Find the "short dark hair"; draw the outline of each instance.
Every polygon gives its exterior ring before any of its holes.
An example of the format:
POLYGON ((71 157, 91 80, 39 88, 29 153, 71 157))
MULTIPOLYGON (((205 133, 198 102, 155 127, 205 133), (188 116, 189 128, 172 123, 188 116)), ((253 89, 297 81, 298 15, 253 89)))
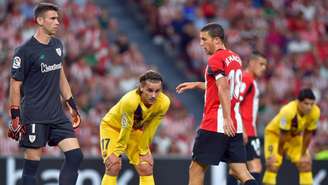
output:
POLYGON ((162 75, 161 77, 160 73, 157 72, 152 70, 148 70, 139 77, 139 82, 142 83, 148 80, 157 82, 158 81, 163 82, 162 75))
POLYGON ((215 23, 210 23, 206 25, 201 29, 201 32, 208 32, 209 36, 213 38, 218 37, 220 38, 223 43, 225 40, 225 36, 223 27, 219 24, 215 23))
POLYGON ((58 12, 59 9, 58 6, 52 3, 51 3, 41 2, 43 3, 39 3, 38 6, 37 4, 34 10, 34 16, 35 20, 36 18, 41 16, 44 12, 51 10, 58 12))
POLYGON ((304 101, 302 100, 308 99, 315 100, 315 96, 313 92, 310 88, 304 88, 306 89, 302 89, 299 93, 297 99, 300 101, 304 101))
POLYGON ((256 50, 254 50, 251 55, 250 58, 250 60, 261 58, 265 58, 265 56, 260 52, 256 50))

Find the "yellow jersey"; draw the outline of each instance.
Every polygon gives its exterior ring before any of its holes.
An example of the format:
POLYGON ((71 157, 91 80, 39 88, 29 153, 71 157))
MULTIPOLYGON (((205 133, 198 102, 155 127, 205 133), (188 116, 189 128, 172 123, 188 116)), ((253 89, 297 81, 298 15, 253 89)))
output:
POLYGON ((298 100, 294 100, 283 106, 280 110, 280 111, 266 127, 265 130, 271 132, 275 133, 279 135, 281 130, 289 131, 292 136, 300 135, 306 130, 311 131, 316 130, 318 121, 320 116, 320 109, 317 105, 313 105, 312 109, 311 109, 310 113, 307 114, 302 116, 300 115, 297 109, 298 105, 298 100))
POLYGON ((170 103, 170 99, 162 92, 158 95, 157 99, 153 105, 149 108, 145 106, 141 100, 141 97, 136 88, 126 93, 109 111, 102 119, 102 124, 111 127, 119 132, 119 136, 118 141, 115 147, 113 152, 116 156, 120 156, 126 149, 130 134, 134 130, 138 130, 143 132, 141 142, 139 145, 140 154, 143 155, 147 154, 149 151, 149 146, 160 123, 167 111, 169 107, 170 103))

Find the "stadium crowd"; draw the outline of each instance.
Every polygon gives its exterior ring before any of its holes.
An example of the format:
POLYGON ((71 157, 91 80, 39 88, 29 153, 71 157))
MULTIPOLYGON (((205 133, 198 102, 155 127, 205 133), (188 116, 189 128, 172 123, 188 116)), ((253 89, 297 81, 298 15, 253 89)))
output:
POLYGON ((193 78, 202 80, 207 59, 199 44, 198 30, 208 22, 215 22, 221 24, 226 31, 227 38, 226 42, 227 46, 240 55, 246 65, 251 52, 256 50, 264 54, 268 60, 268 69, 265 77, 258 82, 262 93, 258 124, 259 135, 263 135, 265 124, 269 122, 282 105, 293 99, 301 87, 310 87, 314 90, 317 97, 317 102, 321 109, 321 117, 315 141, 312 145, 313 152, 328 150, 328 51, 328 1, 296 0, 223 0, 218 1, 212 0, 162 0, 158 1, 138 0, 131 0, 130 7, 137 7, 144 16, 148 25, 148 29, 153 35, 154 43, 163 46, 168 53, 177 57, 181 61, 178 66, 193 78))
MULTIPOLYGON (((225 28, 227 37, 227 45, 241 56, 245 65, 253 49, 263 53, 268 59, 269 66, 265 77, 258 82, 261 91, 260 110, 258 124, 259 133, 262 137, 265 124, 269 122, 283 104, 294 98, 300 88, 306 86, 314 89, 321 109, 321 118, 315 140, 312 144, 314 153, 328 149, 328 16, 328 1, 294 0, 223 0, 219 1, 211 0, 161 0, 157 1, 141 0, 129 0, 131 5, 137 5, 142 11, 147 20, 149 31, 154 35, 154 43, 163 46, 168 53, 177 57, 179 61, 177 66, 192 78, 201 79, 207 58, 199 45, 198 30, 209 21, 214 21, 221 24, 225 28)), ((111 17, 110 13, 88 0, 71 1, 67 0, 56 1, 64 9, 62 16, 62 28, 58 36, 65 43, 65 69, 72 89, 82 113, 83 123, 77 131, 82 148, 86 156, 99 156, 99 130, 98 125, 102 117, 120 96, 137 85, 138 76, 147 69, 156 67, 145 64, 143 56, 135 43, 131 43, 126 35, 119 30, 117 20, 111 17)), ((33 10, 36 0, 0 1, 0 145, 0 155, 16 155, 18 150, 17 144, 6 136, 7 125, 10 120, 7 113, 8 107, 7 100, 10 68, 13 49, 32 36, 33 30, 33 10)), ((173 92, 167 92, 173 100, 171 107, 161 126, 153 143, 153 152, 159 154, 175 154, 190 155, 195 128, 194 118, 176 98, 173 92)), ((53 156, 60 155, 57 148, 47 148, 46 153, 53 156)))

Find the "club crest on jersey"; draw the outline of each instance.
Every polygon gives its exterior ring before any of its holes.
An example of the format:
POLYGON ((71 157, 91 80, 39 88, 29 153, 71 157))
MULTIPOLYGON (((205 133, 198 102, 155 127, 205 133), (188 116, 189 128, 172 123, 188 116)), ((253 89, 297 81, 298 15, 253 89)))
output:
POLYGON ((21 58, 17 56, 15 58, 14 56, 13 62, 13 66, 11 66, 15 69, 17 69, 21 67, 21 58))
POLYGON ((56 51, 59 56, 63 55, 62 54, 61 49, 60 48, 56 48, 56 51))
POLYGON ((34 143, 35 139, 36 139, 36 135, 29 135, 29 139, 30 143, 34 143))

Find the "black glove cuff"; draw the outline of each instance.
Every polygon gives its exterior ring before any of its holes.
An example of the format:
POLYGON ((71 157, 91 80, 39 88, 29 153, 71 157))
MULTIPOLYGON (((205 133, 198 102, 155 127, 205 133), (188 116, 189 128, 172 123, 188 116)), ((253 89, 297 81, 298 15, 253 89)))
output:
POLYGON ((18 106, 11 106, 10 111, 12 120, 13 119, 17 118, 15 117, 20 117, 20 110, 18 106))
POLYGON ((77 106, 75 100, 74 101, 73 97, 71 97, 67 100, 66 101, 70 106, 70 107, 76 111, 77 113, 78 111, 77 106))

